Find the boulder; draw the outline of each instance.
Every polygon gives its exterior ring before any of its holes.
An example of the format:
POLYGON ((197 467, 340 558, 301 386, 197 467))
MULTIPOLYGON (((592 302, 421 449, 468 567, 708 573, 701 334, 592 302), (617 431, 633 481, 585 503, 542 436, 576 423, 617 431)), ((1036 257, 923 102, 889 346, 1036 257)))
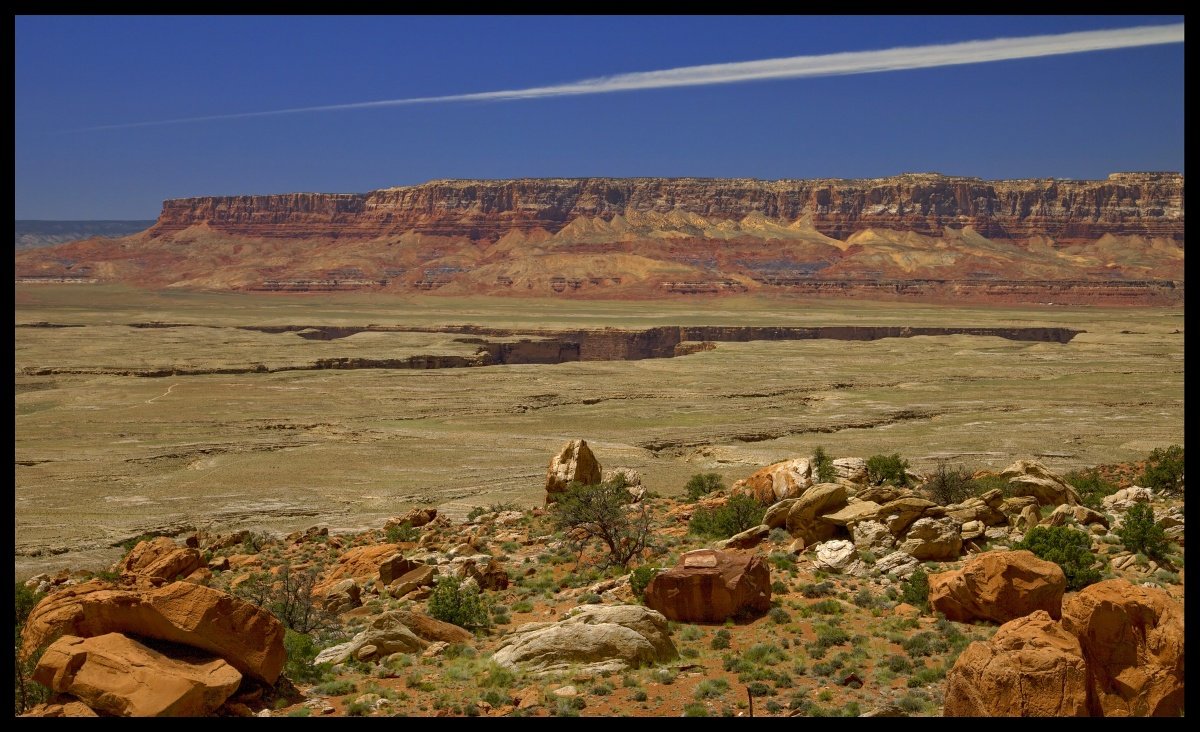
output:
POLYGON ((902 537, 910 525, 918 519, 940 508, 934 502, 914 496, 904 496, 881 505, 879 513, 880 520, 896 538, 902 537))
POLYGON ((841 573, 848 570, 856 560, 856 548, 852 542, 843 540, 834 540, 818 544, 814 547, 816 554, 814 566, 819 569, 835 573, 841 573))
POLYGON ((123 581, 134 582, 142 580, 154 585, 158 585, 188 576, 204 564, 201 554, 197 549, 179 546, 169 537, 157 537, 151 540, 139 542, 122 561, 119 566, 119 572, 123 581))
POLYGON ((883 575, 893 575, 900 579, 907 579, 919 567, 920 563, 916 558, 903 551, 894 551, 876 562, 873 568, 883 575))
POLYGON ((379 564, 378 571, 378 576, 382 586, 387 586, 400 577, 420 567, 421 563, 406 558, 401 554, 397 553, 385 559, 379 564))
POLYGON ((556 623, 532 623, 521 626, 504 638, 493 656, 494 661, 505 668, 544 673, 564 671, 586 674, 608 671, 617 672, 636 667, 671 660, 677 656, 669 637, 666 618, 656 612, 640 606, 594 606, 566 616, 556 623))
POLYGON ((1063 627, 1078 638, 1087 662, 1092 703, 1091 712, 1094 716, 1180 716, 1184 703, 1184 608, 1162 590, 1133 584, 1120 578, 1092 584, 1070 597, 1063 606, 1063 627))
POLYGON ((834 525, 820 520, 821 516, 838 510, 846 503, 847 491, 845 486, 837 483, 824 483, 814 485, 804 492, 790 510, 785 524, 787 529, 794 537, 801 538, 809 545, 835 537, 837 529, 834 525))
POLYGON ((973 717, 1088 717, 1087 668, 1078 640, 1045 612, 1038 610, 1029 615, 1007 622, 987 641, 974 641, 960 655, 946 677, 944 716, 973 717))
POLYGON ((427 507, 425 508, 414 508, 402 515, 390 518, 385 522, 384 527, 385 531, 407 524, 414 528, 425 526, 431 522, 436 518, 438 513, 437 508, 433 507, 427 507))
POLYGON ((157 588, 140 590, 120 590, 98 579, 67 588, 46 597, 31 611, 22 634, 22 655, 26 657, 58 635, 72 635, 85 638, 114 633, 157 639, 194 647, 222 658, 243 673, 272 685, 277 680, 285 662, 284 627, 271 613, 220 590, 186 582, 177 582, 157 588))
POLYGON ((732 488, 733 494, 745 494, 754 496, 762 505, 770 505, 786 499, 798 497, 812 485, 814 478, 811 462, 804 458, 797 458, 770 465, 759 470, 744 479, 735 482, 732 488))
POLYGON ((717 542, 717 548, 722 549, 751 549, 766 539, 770 531, 770 527, 765 524, 761 524, 734 535, 728 539, 717 542))
POLYGON ((463 576, 467 578, 473 578, 481 590, 503 590, 507 588, 510 580, 508 572, 497 559, 489 557, 484 562, 477 561, 473 558, 468 558, 463 567, 463 576))
MULTIPOLYGON (((1154 513, 1156 517, 1155 523, 1166 531, 1176 527, 1183 527, 1185 523, 1185 517, 1181 508, 1173 506, 1154 513)), ((1104 525, 1109 526, 1106 519, 1104 525)))
POLYGON ((1041 523, 1041 518, 1039 510, 1036 506, 1030 505, 1024 507, 1014 522, 1013 526, 1019 532, 1024 534, 1041 523))
POLYGON ((631 468, 615 468, 610 470, 604 471, 602 479, 604 483, 610 482, 620 477, 624 477, 626 488, 633 493, 644 493, 644 490, 639 491, 643 486, 643 478, 640 472, 631 468))
MULTIPOLYGON (((961 523, 977 521, 985 525, 994 525, 1007 524, 1007 518, 999 508, 1003 503, 999 500, 995 501, 996 506, 989 505, 982 497, 972 497, 960 503, 945 506, 945 515, 961 523)), ((994 490, 988 493, 994 493, 997 498, 1001 496, 1000 491, 994 490)))
POLYGON ((985 526, 983 522, 978 520, 974 520, 962 524, 960 528, 960 534, 964 542, 970 541, 985 536, 985 526))
POLYGON ((361 606, 361 589, 353 579, 345 579, 333 586, 326 594, 324 600, 324 608, 333 614, 340 614, 361 606))
POLYGON ((909 495, 913 495, 911 491, 894 486, 890 484, 882 484, 877 486, 868 486, 857 491, 856 496, 859 500, 875 502, 882 506, 890 502, 909 495))
POLYGON ((20 716, 25 717, 98 717, 99 715, 84 703, 66 695, 51 701, 37 705, 20 716))
POLYGON ((838 511, 822 515, 820 519, 837 526, 851 527, 862 521, 875 521, 878 517, 881 508, 880 504, 870 501, 857 500, 849 503, 838 511))
POLYGON ((1027 495, 1035 497, 1040 505, 1059 505, 1065 503, 1072 505, 1081 504, 1081 499, 1073 487, 1038 461, 1018 460, 1000 473, 1000 477, 1008 479, 1012 495, 1021 496, 1027 495))
POLYGON ((941 561, 958 559, 962 546, 962 539, 959 525, 951 518, 920 518, 911 525, 899 548, 919 560, 937 560, 941 561))
POLYGON ((242 674, 223 660, 209 657, 181 659, 169 657, 117 632, 86 638, 64 635, 47 648, 34 671, 33 679, 54 691, 71 694, 96 711, 122 717, 186 716, 199 717, 206 716, 224 703, 241 683, 242 674))
POLYGON ((556 495, 566 491, 567 485, 572 482, 588 485, 598 484, 601 479, 601 466, 584 440, 576 439, 564 444, 557 455, 552 458, 549 464, 546 476, 546 503, 557 501, 556 495))
POLYGON ((342 663, 353 658, 357 658, 362 649, 369 646, 375 649, 370 655, 386 656, 393 653, 419 653, 430 645, 402 624, 394 627, 383 629, 369 628, 358 633, 349 641, 322 650, 314 659, 314 663, 342 663))
POLYGON ((349 578, 365 580, 379 576, 381 563, 399 552, 399 545, 386 543, 351 548, 340 555, 336 565, 326 572, 322 579, 313 589, 313 595, 322 596, 342 580, 349 578))
POLYGON ((877 521, 867 520, 855 524, 851 531, 855 547, 860 551, 869 551, 879 556, 884 556, 895 548, 896 541, 887 527, 877 521))
POLYGON ((1153 492, 1148 488, 1133 486, 1117 491, 1113 494, 1102 499, 1102 504, 1107 510, 1115 512, 1125 512, 1136 503, 1150 503, 1153 492))
POLYGON ((427 564, 419 564, 416 568, 395 579, 388 587, 390 594, 394 597, 398 598, 418 588, 434 586, 437 575, 437 568, 427 564))
POLYGON ((833 459, 832 464, 835 471, 837 480, 859 485, 865 484, 867 480, 867 471, 866 460, 862 458, 851 457, 833 459))
POLYGON ((769 529, 781 528, 785 527, 788 514, 793 506, 797 503, 798 499, 785 499, 771 505, 766 511, 763 520, 763 524, 767 525, 769 529))
POLYGON ((967 622, 986 620, 1001 624, 1039 610, 1056 619, 1061 616, 1062 598, 1067 585, 1065 575, 1057 564, 1039 559, 1029 551, 995 551, 978 554, 968 559, 959 570, 929 575, 930 602, 933 609, 952 621, 967 622))
POLYGON ((420 638, 430 642, 443 642, 453 644, 467 644, 474 640, 473 633, 459 626, 439 620, 417 610, 403 608, 386 612, 377 617, 371 622, 370 627, 384 630, 402 626, 407 628, 420 638))
POLYGON ((644 592, 646 605, 672 620, 683 622, 722 622, 733 616, 765 612, 770 609, 771 585, 769 569, 761 556, 714 550, 699 550, 684 554, 676 566, 655 575, 644 592))
POLYGON ((1110 525, 1107 517, 1097 511, 1082 505, 1071 507, 1071 512, 1073 520, 1079 524, 1084 526, 1099 525, 1107 529, 1110 525))

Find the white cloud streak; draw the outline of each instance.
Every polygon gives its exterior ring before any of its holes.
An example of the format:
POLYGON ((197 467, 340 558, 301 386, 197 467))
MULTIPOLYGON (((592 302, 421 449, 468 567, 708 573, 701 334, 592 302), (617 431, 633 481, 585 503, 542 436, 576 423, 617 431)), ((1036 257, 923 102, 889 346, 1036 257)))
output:
POLYGON ((407 98, 216 115, 89 127, 79 131, 118 129, 293 114, 474 101, 506 101, 681 87, 885 72, 972 64, 1184 42, 1184 23, 1174 24, 942 44, 871 51, 861 51, 693 66, 654 71, 629 73, 549 86, 440 96, 407 98))

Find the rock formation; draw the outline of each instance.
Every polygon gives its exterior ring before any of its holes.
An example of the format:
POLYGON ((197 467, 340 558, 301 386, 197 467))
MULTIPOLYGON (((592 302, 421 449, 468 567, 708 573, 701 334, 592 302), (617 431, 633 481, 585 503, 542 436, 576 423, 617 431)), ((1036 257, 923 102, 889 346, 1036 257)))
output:
POLYGON ((1038 558, 1028 551, 1005 551, 988 552, 970 557, 959 570, 929 575, 929 598, 932 608, 950 620, 961 622, 985 620, 1002 624, 1040 610, 1056 620, 1061 617, 1062 598, 1066 588, 1065 574, 1058 565, 1038 558))
POLYGON ((683 555, 675 567, 656 574, 645 590, 645 603, 669 619, 682 622, 722 622, 735 615, 767 612, 770 608, 771 586, 769 569, 761 556, 710 550, 698 550, 683 555))
POLYGON ((585 441, 577 438, 564 444, 557 455, 551 459, 546 476, 546 502, 550 503, 556 501, 556 494, 566 491, 568 483, 577 482, 584 485, 593 485, 599 483, 601 478, 601 467, 585 441))

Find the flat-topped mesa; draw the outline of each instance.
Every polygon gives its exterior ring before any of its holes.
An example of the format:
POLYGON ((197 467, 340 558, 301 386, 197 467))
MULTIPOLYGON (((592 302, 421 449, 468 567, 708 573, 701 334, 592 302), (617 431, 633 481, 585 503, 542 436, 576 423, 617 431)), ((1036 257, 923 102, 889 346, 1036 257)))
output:
POLYGON ((1184 177, 1178 173, 1114 173, 1100 181, 1037 179, 991 181, 934 174, 910 174, 874 179, 779 180, 678 178, 602 178, 491 180, 443 180, 358 194, 307 193, 168 199, 150 236, 162 236, 199 224, 227 234, 266 238, 327 237, 366 239, 409 232, 493 241, 510 232, 543 229, 553 234, 577 219, 683 212, 714 221, 740 221, 750 216, 791 223, 807 217, 818 232, 839 239, 871 227, 938 236, 947 228, 969 227, 991 239, 1022 239, 1042 235, 1060 241, 1095 239, 1107 234, 1184 239, 1184 177))

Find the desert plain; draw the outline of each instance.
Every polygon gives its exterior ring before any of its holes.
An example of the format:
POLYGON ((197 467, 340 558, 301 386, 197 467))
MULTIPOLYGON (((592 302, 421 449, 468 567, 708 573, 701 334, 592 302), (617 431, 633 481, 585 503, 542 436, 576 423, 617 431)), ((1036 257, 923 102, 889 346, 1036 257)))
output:
POLYGON ((528 508, 544 502, 546 464, 567 439, 586 439, 605 468, 626 467, 640 471, 649 490, 675 497, 692 474, 716 471, 729 483, 773 462, 810 454, 819 445, 838 458, 900 453, 920 472, 942 460, 971 469, 1001 469, 1018 458, 1036 458, 1055 471, 1142 459, 1153 448, 1182 442, 1184 415, 1184 311, 1182 307, 943 305, 751 295, 633 302, 347 293, 261 294, 141 290, 114 284, 16 284, 15 289, 15 563, 17 579, 63 567, 104 569, 124 553, 119 544, 140 534, 248 528, 278 533, 324 524, 332 533, 362 531, 414 506, 437 506, 441 515, 462 517, 473 507, 509 502, 528 508), (479 347, 461 334, 428 331, 458 324, 498 329, 645 329, 658 326, 762 326, 1055 327, 1082 331, 1065 344, 972 335, 923 336, 866 341, 820 340, 727 342, 673 358, 434 368, 312 368, 319 360, 380 360, 432 355, 471 357, 479 347), (328 340, 310 339, 279 326, 387 327, 328 340))

